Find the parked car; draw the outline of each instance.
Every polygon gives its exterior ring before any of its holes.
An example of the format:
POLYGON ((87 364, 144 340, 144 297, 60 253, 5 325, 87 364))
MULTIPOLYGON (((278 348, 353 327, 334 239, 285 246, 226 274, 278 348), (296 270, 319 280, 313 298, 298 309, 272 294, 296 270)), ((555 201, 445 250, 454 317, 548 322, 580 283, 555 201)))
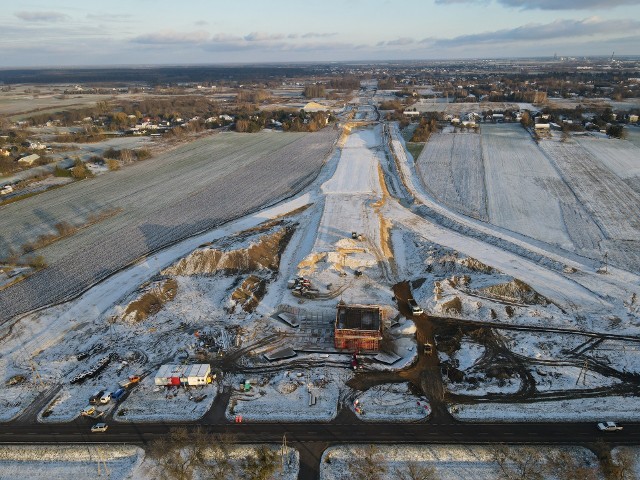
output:
POLYGON ((119 383, 120 387, 125 388, 130 388, 137 384, 141 379, 141 377, 137 375, 132 375, 126 380, 119 383))
POLYGON ((94 405, 99 403, 100 399, 104 394, 104 390, 98 390, 90 396, 89 400, 89 404, 94 405))
POLYGON ((597 424, 597 428, 601 431, 607 432, 611 432, 621 430, 623 429, 623 427, 616 424, 615 422, 608 421, 606 422, 601 422, 597 424))
POLYGON ((106 404, 110 402, 112 397, 112 396, 111 392, 105 392, 100 398, 100 403, 102 404, 106 404))
POLYGON ((119 389, 115 391, 112 395, 112 400, 116 401, 116 402, 120 400, 124 395, 126 392, 127 391, 123 388, 119 388, 119 389))
POLYGON ((108 426, 106 423, 97 423, 91 427, 91 432, 104 432, 107 430, 108 426))
POLYGON ((413 315, 419 315, 423 313, 423 310, 412 297, 409 297, 407 301, 409 307, 413 315))
POLYGON ((93 415, 96 411, 96 410, 95 406, 88 406, 83 409, 81 413, 82 416, 89 416, 93 415))

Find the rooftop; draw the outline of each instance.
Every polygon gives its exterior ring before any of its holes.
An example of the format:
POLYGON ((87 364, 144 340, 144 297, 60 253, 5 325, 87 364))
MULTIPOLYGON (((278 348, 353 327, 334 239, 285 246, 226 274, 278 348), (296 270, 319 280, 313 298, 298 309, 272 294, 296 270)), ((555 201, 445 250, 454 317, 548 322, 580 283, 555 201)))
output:
POLYGON ((350 329, 374 331, 380 330, 381 326, 381 320, 380 307, 376 305, 363 305, 357 304, 353 305, 339 304, 337 308, 336 325, 336 329, 350 329))

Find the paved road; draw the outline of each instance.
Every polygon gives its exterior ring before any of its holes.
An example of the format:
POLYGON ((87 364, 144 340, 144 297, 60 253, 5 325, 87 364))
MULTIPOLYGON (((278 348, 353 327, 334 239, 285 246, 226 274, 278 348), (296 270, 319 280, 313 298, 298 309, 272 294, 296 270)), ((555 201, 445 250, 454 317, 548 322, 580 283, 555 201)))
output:
MULTIPOLYGON (((529 423, 498 424, 482 423, 475 424, 454 422, 446 423, 433 423, 429 422, 393 424, 360 422, 348 413, 331 423, 262 424, 204 423, 179 424, 191 428, 199 426, 212 433, 232 433, 239 443, 281 443, 285 433, 288 445, 299 450, 301 455, 301 466, 300 479, 317 479, 321 453, 327 446, 350 443, 405 444, 490 444, 494 443, 527 444, 588 445, 602 439, 621 445, 640 445, 640 423, 626 424, 623 431, 612 433, 602 433, 597 430, 594 423, 529 423)), ((91 434, 89 429, 92 422, 86 419, 80 419, 73 423, 56 425, 6 425, 0 431, 0 443, 7 444, 27 443, 31 444, 96 442, 144 444, 167 433, 172 425, 164 424, 119 424, 112 421, 107 432, 91 434)))

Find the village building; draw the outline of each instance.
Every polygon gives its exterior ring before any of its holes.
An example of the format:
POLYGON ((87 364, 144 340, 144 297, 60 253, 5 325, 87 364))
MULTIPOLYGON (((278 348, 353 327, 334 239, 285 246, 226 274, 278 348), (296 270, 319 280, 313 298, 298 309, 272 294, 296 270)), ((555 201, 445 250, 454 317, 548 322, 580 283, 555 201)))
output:
POLYGON ((185 386, 183 385, 194 386, 205 385, 211 383, 213 378, 211 374, 211 366, 207 364, 177 365, 173 364, 167 364, 161 366, 155 376, 154 381, 155 385, 160 386, 185 386))
POLYGON ((336 349, 355 351, 375 351, 379 350, 382 337, 382 318, 380 306, 375 305, 347 304, 340 302, 337 306, 334 335, 334 345, 336 349))

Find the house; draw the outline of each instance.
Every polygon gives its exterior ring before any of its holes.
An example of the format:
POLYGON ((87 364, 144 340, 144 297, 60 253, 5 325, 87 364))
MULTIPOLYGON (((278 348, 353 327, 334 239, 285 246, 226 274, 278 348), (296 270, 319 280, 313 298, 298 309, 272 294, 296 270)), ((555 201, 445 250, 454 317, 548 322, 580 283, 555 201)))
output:
POLYGON ((406 110, 402 112, 405 116, 414 117, 418 117, 420 114, 420 112, 415 110, 406 110))
POLYGON ((211 366, 207 364, 177 365, 173 364, 167 364, 161 366, 155 376, 154 381, 155 385, 162 386, 192 386, 205 385, 211 383, 213 379, 211 372, 211 366))
POLYGON ((40 156, 36 154, 32 154, 24 156, 18 159, 18 163, 31 166, 35 162, 40 158, 40 156))
POLYGON ((348 350, 357 352, 362 350, 375 351, 379 350, 380 342, 382 339, 382 318, 380 306, 375 305, 368 305, 354 304, 348 305, 341 301, 337 306, 334 334, 334 345, 336 349, 348 350))
POLYGON ((538 130, 550 130, 550 124, 548 123, 536 123, 535 125, 535 129, 538 130))

